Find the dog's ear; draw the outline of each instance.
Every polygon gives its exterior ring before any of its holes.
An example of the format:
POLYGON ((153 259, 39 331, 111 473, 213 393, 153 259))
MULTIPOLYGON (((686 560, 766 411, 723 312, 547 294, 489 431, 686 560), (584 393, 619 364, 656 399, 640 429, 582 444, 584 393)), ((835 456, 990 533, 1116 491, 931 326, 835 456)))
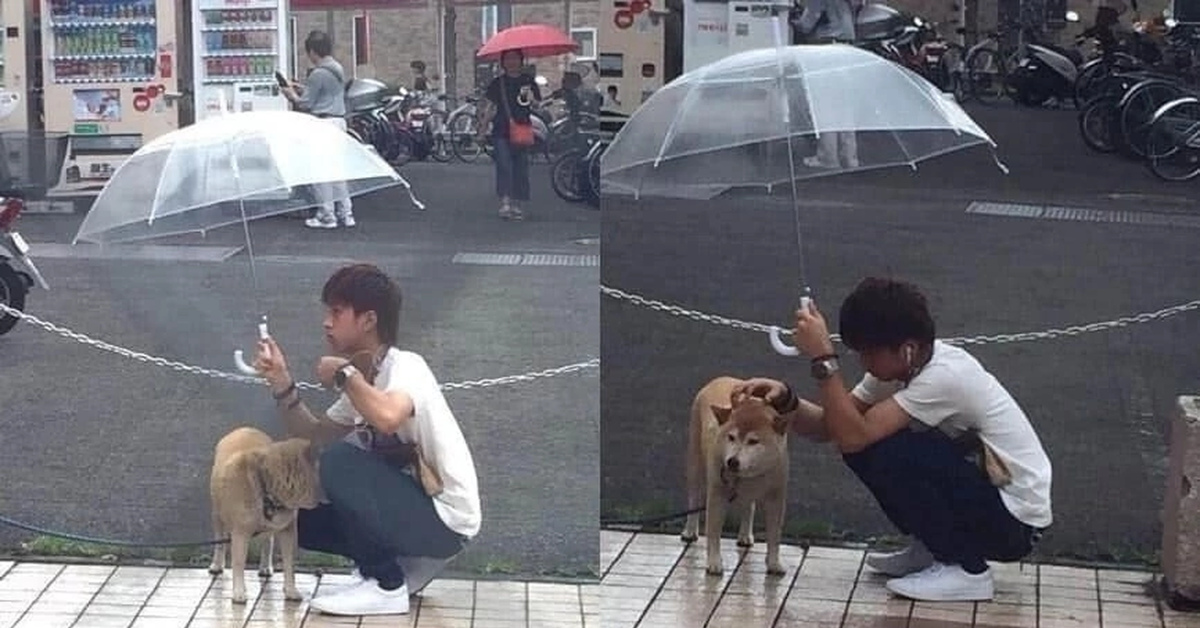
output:
POLYGON ((773 421, 773 429, 781 436, 786 434, 791 424, 791 418, 790 414, 783 414, 775 413, 773 421))
POLYGON ((726 407, 714 405, 710 405, 710 408, 717 420, 719 425, 724 425, 730 418, 732 411, 732 407, 726 407))

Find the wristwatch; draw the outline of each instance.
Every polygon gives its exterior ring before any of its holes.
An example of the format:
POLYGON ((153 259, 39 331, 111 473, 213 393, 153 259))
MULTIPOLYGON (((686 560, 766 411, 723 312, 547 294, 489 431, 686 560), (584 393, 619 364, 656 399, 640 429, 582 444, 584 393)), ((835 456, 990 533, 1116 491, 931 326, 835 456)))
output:
POLYGON ((337 369, 334 374, 334 387, 337 392, 342 392, 349 378, 360 372, 352 363, 348 362, 337 369))
POLYGON ((837 355, 818 356, 812 360, 811 367, 811 376, 818 380, 822 381, 827 379, 840 370, 840 367, 837 355))

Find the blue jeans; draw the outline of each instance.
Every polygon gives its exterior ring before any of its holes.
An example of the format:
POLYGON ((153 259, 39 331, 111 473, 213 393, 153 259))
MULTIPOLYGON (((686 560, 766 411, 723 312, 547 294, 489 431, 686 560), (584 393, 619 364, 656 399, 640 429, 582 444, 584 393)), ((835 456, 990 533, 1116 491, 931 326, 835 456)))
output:
POLYGON ((374 454, 344 442, 330 444, 321 456, 319 470, 322 486, 330 503, 298 513, 298 543, 301 548, 343 556, 353 560, 364 577, 376 578, 383 589, 394 590, 405 583, 405 575, 395 559, 399 556, 419 556, 450 559, 465 547, 466 540, 444 524, 434 507, 433 501, 414 478, 374 454))
POLYGON ((528 201, 530 197, 530 189, 528 151, 521 147, 516 147, 511 144, 507 137, 497 137, 493 136, 494 145, 493 158, 495 163, 496 179, 496 193, 498 197, 511 199, 517 201, 528 201))
POLYGON ((1038 531, 1014 518, 1001 499, 999 489, 991 484, 982 470, 966 458, 962 449, 942 432, 933 429, 923 432, 904 429, 858 452, 843 455, 844 461, 872 493, 889 519, 902 533, 912 535, 922 542, 939 562, 980 570, 986 567, 986 561, 1015 562, 1030 554, 1038 531))

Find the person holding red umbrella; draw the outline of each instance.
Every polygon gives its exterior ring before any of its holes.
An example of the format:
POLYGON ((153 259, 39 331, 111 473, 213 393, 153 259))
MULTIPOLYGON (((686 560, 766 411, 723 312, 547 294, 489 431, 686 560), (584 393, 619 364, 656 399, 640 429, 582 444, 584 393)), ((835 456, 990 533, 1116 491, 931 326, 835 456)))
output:
POLYGON ((541 101, 542 96, 534 77, 521 71, 525 64, 524 53, 519 49, 510 49, 501 53, 500 61, 503 72, 492 80, 484 93, 488 106, 481 107, 480 134, 484 133, 491 122, 491 135, 496 176, 496 192, 500 200, 499 216, 506 220, 522 220, 524 215, 517 203, 528 201, 530 196, 529 165, 528 149, 533 146, 535 140, 531 121, 532 105, 541 101))
POLYGON ((480 107, 479 134, 485 134, 490 123, 494 148, 493 155, 496 171, 496 191, 501 203, 499 214, 503 220, 520 220, 525 217, 516 202, 528 200, 530 195, 528 149, 534 146, 535 138, 531 119, 533 106, 542 100, 542 95, 534 77, 522 72, 527 57, 553 56, 574 51, 579 47, 572 38, 555 27, 543 24, 523 24, 500 31, 480 48, 476 57, 485 60, 499 60, 503 72, 487 86, 484 105, 480 107))

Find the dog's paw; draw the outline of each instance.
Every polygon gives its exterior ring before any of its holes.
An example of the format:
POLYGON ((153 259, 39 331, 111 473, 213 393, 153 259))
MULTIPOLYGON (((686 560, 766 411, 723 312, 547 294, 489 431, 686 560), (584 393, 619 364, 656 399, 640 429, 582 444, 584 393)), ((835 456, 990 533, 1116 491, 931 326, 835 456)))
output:
POLYGON ((292 601, 303 601, 304 597, 300 591, 294 587, 290 589, 285 589, 284 594, 285 600, 292 601))
POLYGON ((743 536, 739 536, 737 540, 737 546, 745 548, 753 547, 755 541, 753 535, 747 535, 743 536))
POLYGON ((238 605, 242 605, 247 603, 247 596, 245 591, 235 591, 232 596, 232 602, 238 605))
POLYGON ((259 567, 258 573, 259 577, 263 579, 269 579, 273 574, 273 569, 269 566, 259 567))
POLYGON ((681 541, 685 543, 690 543, 694 542, 698 539, 698 535, 696 532, 688 531, 684 531, 680 536, 681 541))
POLYGON ((213 563, 208 568, 208 572, 212 575, 220 575, 223 571, 223 567, 213 563))
POLYGON ((723 574, 723 566, 722 562, 719 561, 715 562, 709 562, 709 563, 706 569, 706 574, 714 576, 719 576, 723 574))
POLYGON ((774 564, 767 564, 767 574, 770 576, 782 576, 786 574, 786 570, 779 562, 774 564))

